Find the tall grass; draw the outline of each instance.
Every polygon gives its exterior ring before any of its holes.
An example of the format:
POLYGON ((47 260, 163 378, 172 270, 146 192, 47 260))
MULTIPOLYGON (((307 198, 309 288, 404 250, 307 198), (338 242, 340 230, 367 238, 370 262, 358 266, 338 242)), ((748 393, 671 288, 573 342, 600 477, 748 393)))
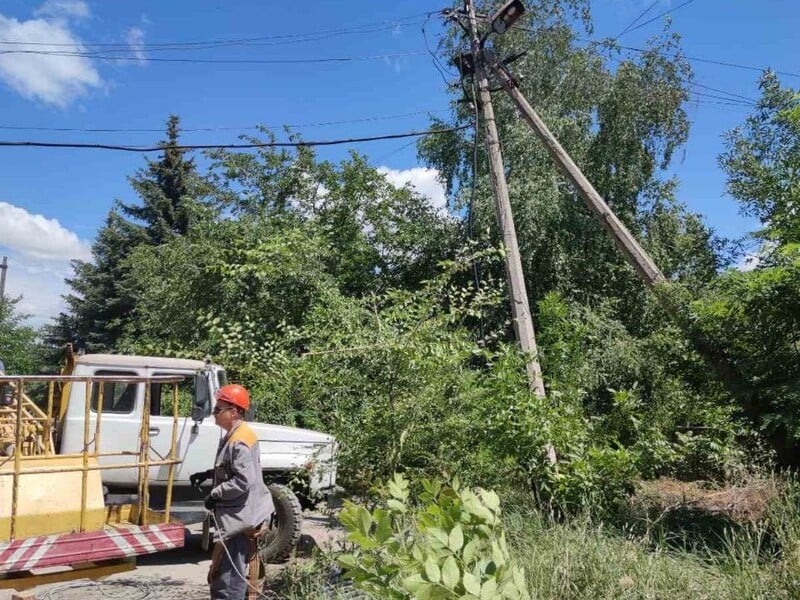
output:
POLYGON ((518 509, 507 512, 507 529, 520 564, 525 567, 532 598, 560 600, 645 599, 784 600, 800 599, 800 495, 797 482, 779 482, 780 489, 764 520, 757 523, 726 527, 721 533, 716 527, 707 532, 716 539, 704 538, 701 528, 686 528, 677 536, 671 536, 663 528, 643 527, 613 527, 586 516, 557 521, 534 511, 518 509))

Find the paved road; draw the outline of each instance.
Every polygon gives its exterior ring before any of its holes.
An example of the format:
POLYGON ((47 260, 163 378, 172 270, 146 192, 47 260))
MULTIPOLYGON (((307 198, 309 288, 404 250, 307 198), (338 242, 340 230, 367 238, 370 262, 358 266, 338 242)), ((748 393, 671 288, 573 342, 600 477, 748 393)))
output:
MULTIPOLYGON (((208 600, 206 576, 210 563, 210 553, 202 551, 200 541, 201 537, 199 525, 188 529, 184 548, 140 557, 135 570, 108 577, 98 583, 84 580, 38 587, 23 592, 40 600, 152 600, 208 600)), ((316 546, 329 546, 341 537, 341 531, 333 525, 333 520, 321 512, 306 512, 304 516, 303 533, 298 553, 306 555, 316 546)), ((0 600, 10 600, 13 592, 0 590, 0 600)), ((270 565, 268 575, 284 567, 280 565, 270 565)))

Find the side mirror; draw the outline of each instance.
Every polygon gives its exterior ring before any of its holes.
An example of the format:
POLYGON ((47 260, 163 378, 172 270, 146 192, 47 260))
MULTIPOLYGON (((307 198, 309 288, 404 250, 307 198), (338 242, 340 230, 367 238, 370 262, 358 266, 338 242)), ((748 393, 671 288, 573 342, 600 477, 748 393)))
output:
POLYGON ((194 382, 194 387, 195 403, 192 409, 192 419, 196 422, 201 421, 208 415, 211 401, 210 382, 206 373, 195 373, 194 382))
POLYGON ((191 417, 193 421, 198 422, 202 421, 206 416, 205 412, 205 407, 201 406, 195 405, 192 409, 191 417))

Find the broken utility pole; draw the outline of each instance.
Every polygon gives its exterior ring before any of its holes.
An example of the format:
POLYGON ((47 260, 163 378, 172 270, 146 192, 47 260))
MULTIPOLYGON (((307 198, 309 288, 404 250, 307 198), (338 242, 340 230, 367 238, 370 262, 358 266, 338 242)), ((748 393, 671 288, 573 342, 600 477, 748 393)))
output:
MULTIPOLYGON (((503 62, 498 60, 493 51, 484 49, 484 42, 491 33, 504 34, 526 10, 521 0, 509 0, 490 18, 491 30, 479 40, 476 33, 476 15, 472 0, 465 0, 472 39, 472 54, 459 57, 456 63, 462 75, 474 75, 479 83, 487 130, 487 145, 492 159, 492 140, 496 142, 495 152, 499 157, 499 143, 496 139, 496 129, 488 84, 487 70, 492 74, 515 104, 523 118, 546 147, 552 158, 579 192, 589 208, 612 238, 615 244, 643 282, 653 290, 658 301, 665 310, 682 328, 698 353, 706 360, 725 384, 734 391, 743 385, 744 379, 738 368, 730 362, 723 351, 707 339, 703 332, 698 330, 673 293, 673 287, 650 256, 602 198, 536 112, 519 89, 516 81, 503 62)), ((504 179, 501 191, 505 193, 505 203, 509 201, 504 179)), ((496 168, 492 160, 493 176, 496 168)))
POLYGON ((465 0, 465 8, 468 18, 476 80, 479 92, 479 102, 483 117, 485 128, 486 144, 493 190, 497 206, 497 216, 503 238, 506 272, 511 304, 512 320, 517 339, 528 360, 526 368, 530 388, 539 397, 545 397, 545 390, 538 358, 538 352, 521 261, 500 146, 486 70, 483 58, 483 40, 478 36, 476 11, 472 0, 465 0))
POLYGON ((665 277, 654 261, 610 208, 541 119, 518 88, 516 82, 503 65, 498 63, 490 53, 488 67, 502 85, 517 107, 522 116, 545 146, 554 160, 583 197, 588 206, 611 236, 618 248, 648 286, 654 288, 667 281, 665 277))

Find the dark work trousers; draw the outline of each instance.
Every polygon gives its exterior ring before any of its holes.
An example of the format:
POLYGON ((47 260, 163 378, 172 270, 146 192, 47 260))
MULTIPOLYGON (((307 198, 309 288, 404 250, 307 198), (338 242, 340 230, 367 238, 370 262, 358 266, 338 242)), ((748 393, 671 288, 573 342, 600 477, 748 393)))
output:
POLYGON ((211 600, 245 600, 247 591, 247 564, 249 556, 250 541, 245 532, 223 541, 228 550, 227 554, 223 548, 218 576, 210 583, 211 600), (230 563, 233 558, 233 565, 230 563))

